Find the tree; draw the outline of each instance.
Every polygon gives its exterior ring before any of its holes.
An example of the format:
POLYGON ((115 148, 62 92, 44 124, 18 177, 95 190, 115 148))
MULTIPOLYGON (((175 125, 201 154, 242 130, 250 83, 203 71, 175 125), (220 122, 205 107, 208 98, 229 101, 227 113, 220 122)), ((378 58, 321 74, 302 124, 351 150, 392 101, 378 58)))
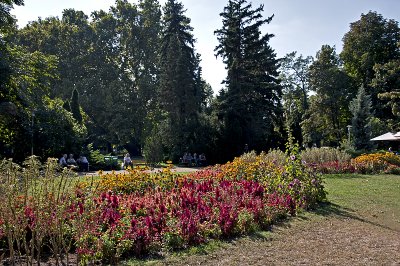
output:
POLYGON ((39 108, 35 110, 33 139, 34 141, 34 154, 43 157, 41 158, 53 157, 57 157, 64 153, 69 153, 78 154, 80 153, 87 135, 87 130, 85 126, 78 122, 73 118, 73 114, 61 107, 63 103, 61 99, 51 99, 47 97, 43 100, 43 104, 39 108))
POLYGON ((326 115, 321 110, 321 106, 324 106, 321 102, 322 98, 315 94, 309 97, 309 107, 303 116, 303 119, 301 123, 303 145, 310 147, 311 146, 320 146, 327 143, 326 139, 329 134, 330 127, 328 130, 326 127, 326 115))
POLYGON ((14 24, 15 23, 15 19, 14 18, 10 13, 10 12, 13 7, 13 5, 15 5, 19 6, 24 5, 24 0, 4 0, 0 1, 0 29, 2 29, 3 31, 4 28, 14 24))
POLYGON ((390 114, 390 110, 383 108, 385 103, 378 99, 378 94, 388 92, 379 90, 373 87, 371 83, 375 76, 375 71, 374 66, 377 64, 383 65, 392 60, 400 60, 400 50, 398 44, 400 41, 400 29, 397 21, 391 19, 387 20, 377 13, 371 11, 366 14, 362 14, 360 20, 350 24, 350 31, 346 33, 343 39, 343 49, 340 55, 344 63, 344 68, 347 73, 356 80, 358 86, 362 85, 371 96, 372 103, 376 117, 383 118, 390 114))
POLYGON ((72 93, 71 101, 70 102, 70 106, 72 115, 77 122, 81 124, 82 122, 82 116, 80 108, 79 99, 79 95, 77 89, 74 89, 72 93))
POLYGON ((308 108, 309 105, 308 100, 308 92, 310 91, 309 78, 308 76, 309 72, 309 67, 313 60, 313 59, 310 55, 305 58, 301 55, 296 58, 296 51, 288 54, 281 60, 280 73, 281 84, 283 88, 283 96, 285 115, 285 119, 286 127, 289 132, 300 145, 302 144, 302 137, 301 124, 303 116, 308 108))
POLYGON ((357 150, 367 150, 371 148, 371 144, 370 140, 371 136, 371 121, 372 115, 371 113, 372 105, 370 96, 366 94, 364 87, 360 87, 357 94, 357 97, 350 102, 350 109, 353 116, 352 119, 352 131, 354 147, 357 150))
POLYGON ((99 145, 109 147, 113 144, 126 144, 133 140, 137 143, 144 143, 141 139, 148 108, 153 108, 156 93, 158 86, 158 54, 160 19, 160 9, 157 0, 143 0, 138 5, 119 0, 108 12, 96 11, 92 13, 92 22, 89 24, 88 18, 83 12, 70 9, 64 10, 62 19, 50 18, 33 22, 18 32, 15 37, 15 42, 26 46, 32 51, 39 50, 47 54, 56 55, 59 59, 58 67, 60 79, 52 84, 52 97, 60 97, 66 101, 71 96, 72 88, 76 88, 80 94, 79 98, 81 107, 88 116, 89 141, 99 145))
POLYGON ((196 142, 196 135, 199 123, 198 118, 204 93, 203 87, 198 85, 200 71, 198 57, 195 53, 194 46, 195 41, 191 32, 190 19, 184 15, 184 9, 182 3, 172 0, 168 0, 164 7, 163 27, 160 57, 160 90, 159 99, 160 107, 166 115, 167 120, 169 124, 169 143, 165 143, 168 149, 171 158, 177 160, 186 149, 191 149, 196 142))
POLYGON ((85 127, 79 125, 73 121, 71 114, 62 107, 62 101, 59 99, 49 99, 50 90, 50 86, 58 76, 56 69, 57 61, 56 57, 37 52, 30 53, 24 48, 17 46, 8 47, 8 52, 10 56, 10 63, 11 73, 9 81, 6 85, 7 93, 4 98, 10 103, 6 105, 0 104, 1 108, 7 107, 10 110, 5 114, 0 112, 0 146, 2 153, 8 150, 7 156, 11 156, 17 161, 21 161, 30 154, 33 146, 34 154, 44 158, 51 156, 58 156, 61 151, 79 151, 80 145, 80 141, 85 137, 86 131, 85 127))
POLYGON ((351 116, 348 108, 350 100, 353 98, 354 93, 351 81, 345 72, 341 68, 341 62, 333 47, 327 45, 323 45, 320 51, 317 52, 316 59, 311 65, 309 71, 309 83, 315 94, 314 100, 310 104, 310 110, 306 112, 305 118, 302 123, 303 137, 307 144, 320 143, 324 145, 338 146, 344 135, 346 127, 351 116), (321 139, 317 140, 308 135, 309 129, 317 127, 321 129, 320 134, 321 139), (316 123, 321 123, 318 125, 312 125, 316 123))
POLYGON ((399 128, 400 116, 400 60, 392 60, 385 64, 377 64, 374 66, 375 76, 371 84, 376 90, 380 92, 378 95, 378 99, 384 103, 386 103, 380 108, 385 110, 390 109, 390 111, 386 111, 387 115, 385 118, 386 124, 389 124, 391 128, 399 128))
POLYGON ((9 81, 10 76, 12 72, 10 65, 10 59, 11 61, 9 50, 6 43, 4 39, 4 35, 8 33, 15 25, 15 20, 10 13, 11 9, 12 9, 14 4, 19 6, 24 4, 24 0, 9 0, 5 1, 1 1, 0 4, 0 105, 5 98, 7 93, 6 89, 6 85, 9 81))
POLYGON ((157 0, 141 0, 138 5, 129 4, 127 1, 118 1, 116 7, 111 10, 116 23, 116 31, 119 41, 119 55, 116 57, 120 67, 120 77, 123 82, 124 91, 121 92, 123 104, 116 108, 121 108, 122 113, 130 112, 131 116, 120 120, 115 120, 114 128, 120 129, 118 135, 121 142, 125 143, 129 143, 129 147, 136 146, 136 151, 131 150, 131 153, 139 153, 145 142, 146 134, 143 133, 152 125, 150 116, 151 110, 157 108, 157 96, 159 85, 159 55, 161 39, 161 9, 157 0))
POLYGON ((271 21, 274 16, 262 19, 263 4, 253 10, 251 5, 245 0, 230 0, 221 15, 223 25, 221 29, 214 31, 220 44, 215 48, 216 56, 222 57, 228 73, 224 83, 227 87, 218 95, 218 116, 221 123, 221 147, 230 157, 241 154, 244 146, 248 144, 249 148, 259 150, 266 149, 279 143, 279 139, 282 117, 281 97, 282 89, 278 80, 278 61, 274 52, 268 43, 273 34, 262 34, 260 28, 271 21))
POLYGON ((63 107, 66 111, 71 112, 71 108, 70 101, 68 100, 66 100, 63 105, 63 107))

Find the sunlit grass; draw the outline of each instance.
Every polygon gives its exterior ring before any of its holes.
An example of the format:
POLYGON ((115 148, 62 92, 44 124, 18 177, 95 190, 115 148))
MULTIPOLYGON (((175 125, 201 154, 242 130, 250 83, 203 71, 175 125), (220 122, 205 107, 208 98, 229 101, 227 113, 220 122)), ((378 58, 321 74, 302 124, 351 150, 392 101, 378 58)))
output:
POLYGON ((327 175, 325 180, 328 193, 328 199, 332 204, 336 204, 342 208, 360 215, 367 219, 381 224, 388 227, 395 227, 400 229, 400 176, 394 175, 327 175))

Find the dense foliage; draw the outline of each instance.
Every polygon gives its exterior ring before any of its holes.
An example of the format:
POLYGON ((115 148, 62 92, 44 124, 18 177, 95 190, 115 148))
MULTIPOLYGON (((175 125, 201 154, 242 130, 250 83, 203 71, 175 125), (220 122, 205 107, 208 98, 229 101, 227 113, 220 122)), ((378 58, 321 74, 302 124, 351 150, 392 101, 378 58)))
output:
POLYGON ((108 10, 95 11, 89 16, 82 11, 71 9, 64 10, 61 17, 40 18, 19 29, 10 11, 14 5, 22 5, 23 1, 1 1, 0 14, 0 157, 12 157, 19 162, 33 151, 44 161, 48 156, 60 156, 60 152, 78 154, 83 152, 88 144, 105 153, 126 149, 133 155, 144 155, 149 163, 157 163, 164 159, 177 162, 184 152, 205 153, 210 163, 225 162, 249 150, 264 151, 274 148, 282 148, 288 137, 293 138, 303 148, 314 146, 340 146, 350 149, 372 149, 368 138, 390 131, 400 131, 399 84, 400 30, 396 21, 371 11, 350 24, 350 30, 343 36, 343 51, 337 55, 336 49, 328 44, 323 45, 314 58, 293 52, 280 59, 269 44, 273 34, 268 32, 268 25, 274 17, 264 17, 264 6, 253 7, 248 0, 229 0, 221 13, 222 26, 214 31, 218 42, 215 53, 225 64, 228 76, 220 78, 225 87, 214 96, 212 87, 202 78, 201 57, 196 51, 196 40, 183 4, 176 0, 168 0, 162 7, 158 0, 141 0, 136 3, 119 0, 108 10), (364 118, 365 108, 354 109, 358 89, 362 87, 371 98, 370 116, 364 118))

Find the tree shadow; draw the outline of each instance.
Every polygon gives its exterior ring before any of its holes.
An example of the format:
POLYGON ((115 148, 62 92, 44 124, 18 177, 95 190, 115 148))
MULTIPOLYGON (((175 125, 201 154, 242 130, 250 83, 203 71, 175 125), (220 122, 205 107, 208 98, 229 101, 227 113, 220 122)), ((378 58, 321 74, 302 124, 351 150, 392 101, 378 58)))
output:
POLYGON ((330 216, 336 216, 348 218, 354 218, 354 214, 352 214, 356 211, 353 209, 347 208, 331 202, 323 202, 319 203, 318 207, 310 211, 310 212, 320 216, 325 216, 323 217, 330 216))
POLYGON ((315 209, 310 211, 310 212, 320 216, 327 217, 333 217, 356 220, 357 221, 386 229, 392 231, 398 232, 398 230, 392 228, 382 224, 369 220, 364 217, 361 216, 356 213, 356 210, 349 208, 347 208, 331 202, 323 202, 319 204, 319 206, 315 209))

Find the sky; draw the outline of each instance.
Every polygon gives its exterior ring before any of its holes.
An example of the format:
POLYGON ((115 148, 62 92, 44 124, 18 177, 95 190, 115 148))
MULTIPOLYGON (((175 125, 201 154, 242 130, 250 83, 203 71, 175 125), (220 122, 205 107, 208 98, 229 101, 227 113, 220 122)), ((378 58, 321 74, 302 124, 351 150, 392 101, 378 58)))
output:
MULTIPOLYGON (((385 18, 400 21, 400 0, 394 0, 270 0, 248 0, 255 8, 261 4, 265 5, 263 14, 264 18, 275 15, 270 24, 263 26, 262 32, 276 35, 270 40, 270 45, 275 51, 278 58, 294 51, 299 55, 314 57, 321 46, 327 44, 335 47, 338 54, 342 49, 342 39, 345 33, 349 31, 351 23, 359 20, 362 13, 367 13, 371 10, 379 13, 385 18)), ((215 57, 214 49, 218 44, 214 31, 222 27, 222 21, 219 15, 229 0, 181 0, 186 10, 186 14, 191 20, 191 25, 194 29, 193 34, 197 41, 195 45, 196 51, 201 55, 203 72, 203 77, 212 87, 215 93, 224 86, 220 84, 227 74, 221 59, 215 57)), ((25 0, 25 6, 16 6, 11 13, 17 18, 19 27, 23 27, 30 21, 35 21, 38 17, 45 18, 51 16, 61 17, 62 10, 66 8, 72 8, 83 11, 89 16, 92 11, 102 9, 108 11, 109 7, 114 4, 115 0, 25 0)), ((160 4, 164 4, 166 0, 160 0, 160 4)), ((128 0, 133 3, 137 0, 128 0)))

